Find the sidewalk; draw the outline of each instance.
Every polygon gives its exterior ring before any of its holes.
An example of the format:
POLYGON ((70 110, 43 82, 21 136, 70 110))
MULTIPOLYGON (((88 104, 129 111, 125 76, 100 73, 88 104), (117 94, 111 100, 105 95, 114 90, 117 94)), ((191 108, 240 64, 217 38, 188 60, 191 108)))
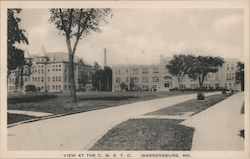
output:
MULTIPOLYGON (((16 126, 8 128, 8 149, 11 150, 77 150, 86 150, 93 144, 109 130, 118 124, 131 118, 145 114, 154 111, 182 102, 195 98, 196 98, 196 94, 189 94, 187 95, 176 96, 165 98, 156 99, 145 101, 139 102, 103 109, 92 111, 71 115, 56 118, 48 119, 30 123, 23 124, 16 126)), ((206 94, 211 95, 221 93, 219 92, 215 92, 211 93, 206 94)))
POLYGON ((244 139, 238 136, 239 132, 244 126, 244 120, 243 116, 240 112, 243 103, 244 97, 244 92, 241 92, 234 95, 206 110, 182 122, 182 124, 191 127, 195 127, 195 132, 193 138, 192 151, 227 151, 231 150, 233 151, 244 150, 244 139))

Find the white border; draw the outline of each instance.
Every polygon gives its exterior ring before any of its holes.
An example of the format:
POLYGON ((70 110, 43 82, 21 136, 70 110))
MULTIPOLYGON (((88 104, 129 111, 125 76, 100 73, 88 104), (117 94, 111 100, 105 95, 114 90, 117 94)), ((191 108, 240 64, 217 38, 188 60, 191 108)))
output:
POLYGON ((150 153, 169 154, 179 154, 179 158, 183 158, 182 154, 188 154, 192 156, 185 158, 225 158, 229 159, 233 158, 242 159, 250 158, 249 149, 249 72, 249 23, 249 0, 240 0, 238 1, 153 1, 155 2, 149 1, 0 1, 1 11, 1 53, 0 57, 1 63, 0 78, 1 94, 0 92, 1 109, 0 122, 1 120, 0 152, 1 158, 64 158, 63 154, 69 153, 78 154, 82 154, 93 153, 97 155, 102 154, 103 155, 107 153, 111 155, 114 154, 121 154, 125 155, 130 154, 135 158, 141 158, 140 154, 150 153), (119 8, 223 8, 241 8, 245 10, 244 25, 244 31, 245 35, 244 42, 245 73, 245 131, 246 135, 245 142, 245 151, 7 151, 7 126, 6 122, 7 116, 7 101, 6 103, 7 95, 7 60, 6 56, 7 50, 7 40, 7 15, 6 9, 9 8, 65 8, 67 7, 75 8, 84 7, 92 7, 96 8, 100 7, 119 8))

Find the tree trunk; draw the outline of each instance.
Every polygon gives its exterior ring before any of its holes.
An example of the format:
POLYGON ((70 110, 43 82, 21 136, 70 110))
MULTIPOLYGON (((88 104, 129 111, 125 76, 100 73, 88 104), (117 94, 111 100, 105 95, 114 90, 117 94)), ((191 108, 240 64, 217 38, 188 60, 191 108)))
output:
POLYGON ((74 56, 73 54, 69 54, 69 68, 70 84, 70 94, 73 100, 73 102, 77 102, 75 86, 75 82, 74 69, 74 56))
POLYGON ((66 41, 68 50, 69 60, 69 71, 70 87, 70 94, 72 98, 73 102, 77 102, 75 87, 75 83, 74 68, 74 52, 72 52, 71 44, 69 35, 66 35, 66 41))

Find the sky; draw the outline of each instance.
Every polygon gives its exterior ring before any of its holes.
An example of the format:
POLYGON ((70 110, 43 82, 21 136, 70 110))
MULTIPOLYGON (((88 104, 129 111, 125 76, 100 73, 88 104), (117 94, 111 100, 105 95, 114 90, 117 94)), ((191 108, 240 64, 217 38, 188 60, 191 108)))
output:
MULTIPOLYGON (((243 61, 244 47, 244 36, 243 10, 239 9, 199 9, 195 8, 191 9, 171 8, 164 9, 160 8, 117 8, 112 10, 113 17, 108 19, 108 23, 101 26, 102 33, 97 33, 93 32, 79 42, 76 52, 76 56, 83 58, 87 63, 92 64, 96 61, 103 66, 103 56, 104 48, 107 48, 107 59, 108 65, 139 64, 155 64, 159 63, 160 54, 171 57, 175 54, 184 54, 205 55, 220 56, 224 58, 237 58, 243 61)), ((21 26, 25 29, 30 45, 21 47, 29 50, 29 54, 38 54, 43 45, 47 52, 67 52, 65 37, 61 36, 53 23, 48 22, 50 15, 48 9, 23 9, 20 16, 21 20, 21 26)))

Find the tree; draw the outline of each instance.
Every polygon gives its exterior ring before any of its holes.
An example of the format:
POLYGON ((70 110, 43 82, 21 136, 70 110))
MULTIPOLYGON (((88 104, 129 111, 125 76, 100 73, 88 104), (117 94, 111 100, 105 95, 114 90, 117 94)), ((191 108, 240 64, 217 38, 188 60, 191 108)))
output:
POLYGON ((191 63, 189 63, 188 75, 190 79, 197 80, 197 78, 199 82, 199 86, 200 90, 202 89, 204 80, 209 73, 214 73, 218 72, 219 67, 220 67, 223 65, 224 61, 221 57, 205 56, 199 56, 195 57, 192 57, 191 63))
POLYGON ((135 86, 136 86, 134 81, 134 77, 130 77, 129 88, 130 92, 131 91, 135 90, 135 86))
POLYGON ((60 34, 65 37, 68 51, 69 59, 69 66, 70 82, 71 88, 70 93, 72 97, 74 102, 76 102, 77 101, 75 88, 74 66, 73 61, 74 63, 74 57, 76 50, 78 44, 80 39, 85 37, 92 32, 101 32, 100 27, 103 23, 107 23, 106 17, 110 16, 111 17, 112 16, 111 11, 111 9, 107 8, 97 8, 75 9, 64 9, 58 8, 60 9, 50 9, 51 16, 50 17, 49 22, 54 23, 60 34))
POLYGON ((29 91, 34 92, 37 90, 36 87, 37 86, 32 85, 29 85, 25 86, 25 88, 26 90, 24 91, 31 92, 29 91))
POLYGON ((179 55, 174 55, 172 61, 171 59, 167 65, 166 64, 166 69, 167 67, 169 73, 172 74, 172 75, 177 77, 178 87, 180 90, 182 82, 184 78, 188 73, 188 71, 190 68, 190 64, 193 58, 193 56, 191 55, 185 55, 181 54, 179 55))
POLYGON ((26 60, 24 56, 24 51, 16 46, 17 43, 21 43, 29 45, 28 44, 28 40, 25 34, 25 30, 21 28, 20 29, 20 24, 21 20, 18 16, 21 12, 23 10, 19 9, 8 9, 7 12, 8 20, 8 24, 7 29, 8 30, 7 37, 7 51, 8 55, 7 59, 8 63, 7 65, 8 69, 7 75, 9 78, 10 71, 15 70, 16 81, 16 85, 20 90, 23 85, 24 66, 30 67, 25 69, 30 69, 31 64, 30 60, 26 60))
POLYGON ((110 67, 106 66, 105 65, 102 75, 102 80, 103 86, 102 90, 107 91, 112 91, 112 69, 110 67))
POLYGON ((20 24, 21 20, 19 17, 16 16, 20 13, 21 13, 21 9, 8 9, 7 12, 8 20, 8 24, 7 28, 8 28, 7 38, 7 42, 8 48, 7 47, 8 53, 8 76, 11 70, 15 70, 16 68, 25 64, 24 53, 24 51, 20 49, 15 46, 16 43, 21 43, 28 44, 28 40, 25 34, 25 30, 20 28, 20 24))
POLYGON ((95 73, 94 71, 92 82, 93 80, 93 86, 95 90, 102 91, 111 91, 112 89, 112 71, 110 67, 105 66, 104 69, 102 69, 98 66, 100 65, 95 65, 94 67, 95 73))
POLYGON ((94 66, 93 72, 94 71, 92 78, 92 82, 94 90, 101 90, 101 83, 100 85, 101 81, 101 68, 97 62, 96 63, 95 61, 94 66))
POLYGON ((237 69, 235 73, 235 77, 236 83, 240 83, 241 85, 241 91, 244 91, 244 63, 238 62, 237 65, 237 69))

